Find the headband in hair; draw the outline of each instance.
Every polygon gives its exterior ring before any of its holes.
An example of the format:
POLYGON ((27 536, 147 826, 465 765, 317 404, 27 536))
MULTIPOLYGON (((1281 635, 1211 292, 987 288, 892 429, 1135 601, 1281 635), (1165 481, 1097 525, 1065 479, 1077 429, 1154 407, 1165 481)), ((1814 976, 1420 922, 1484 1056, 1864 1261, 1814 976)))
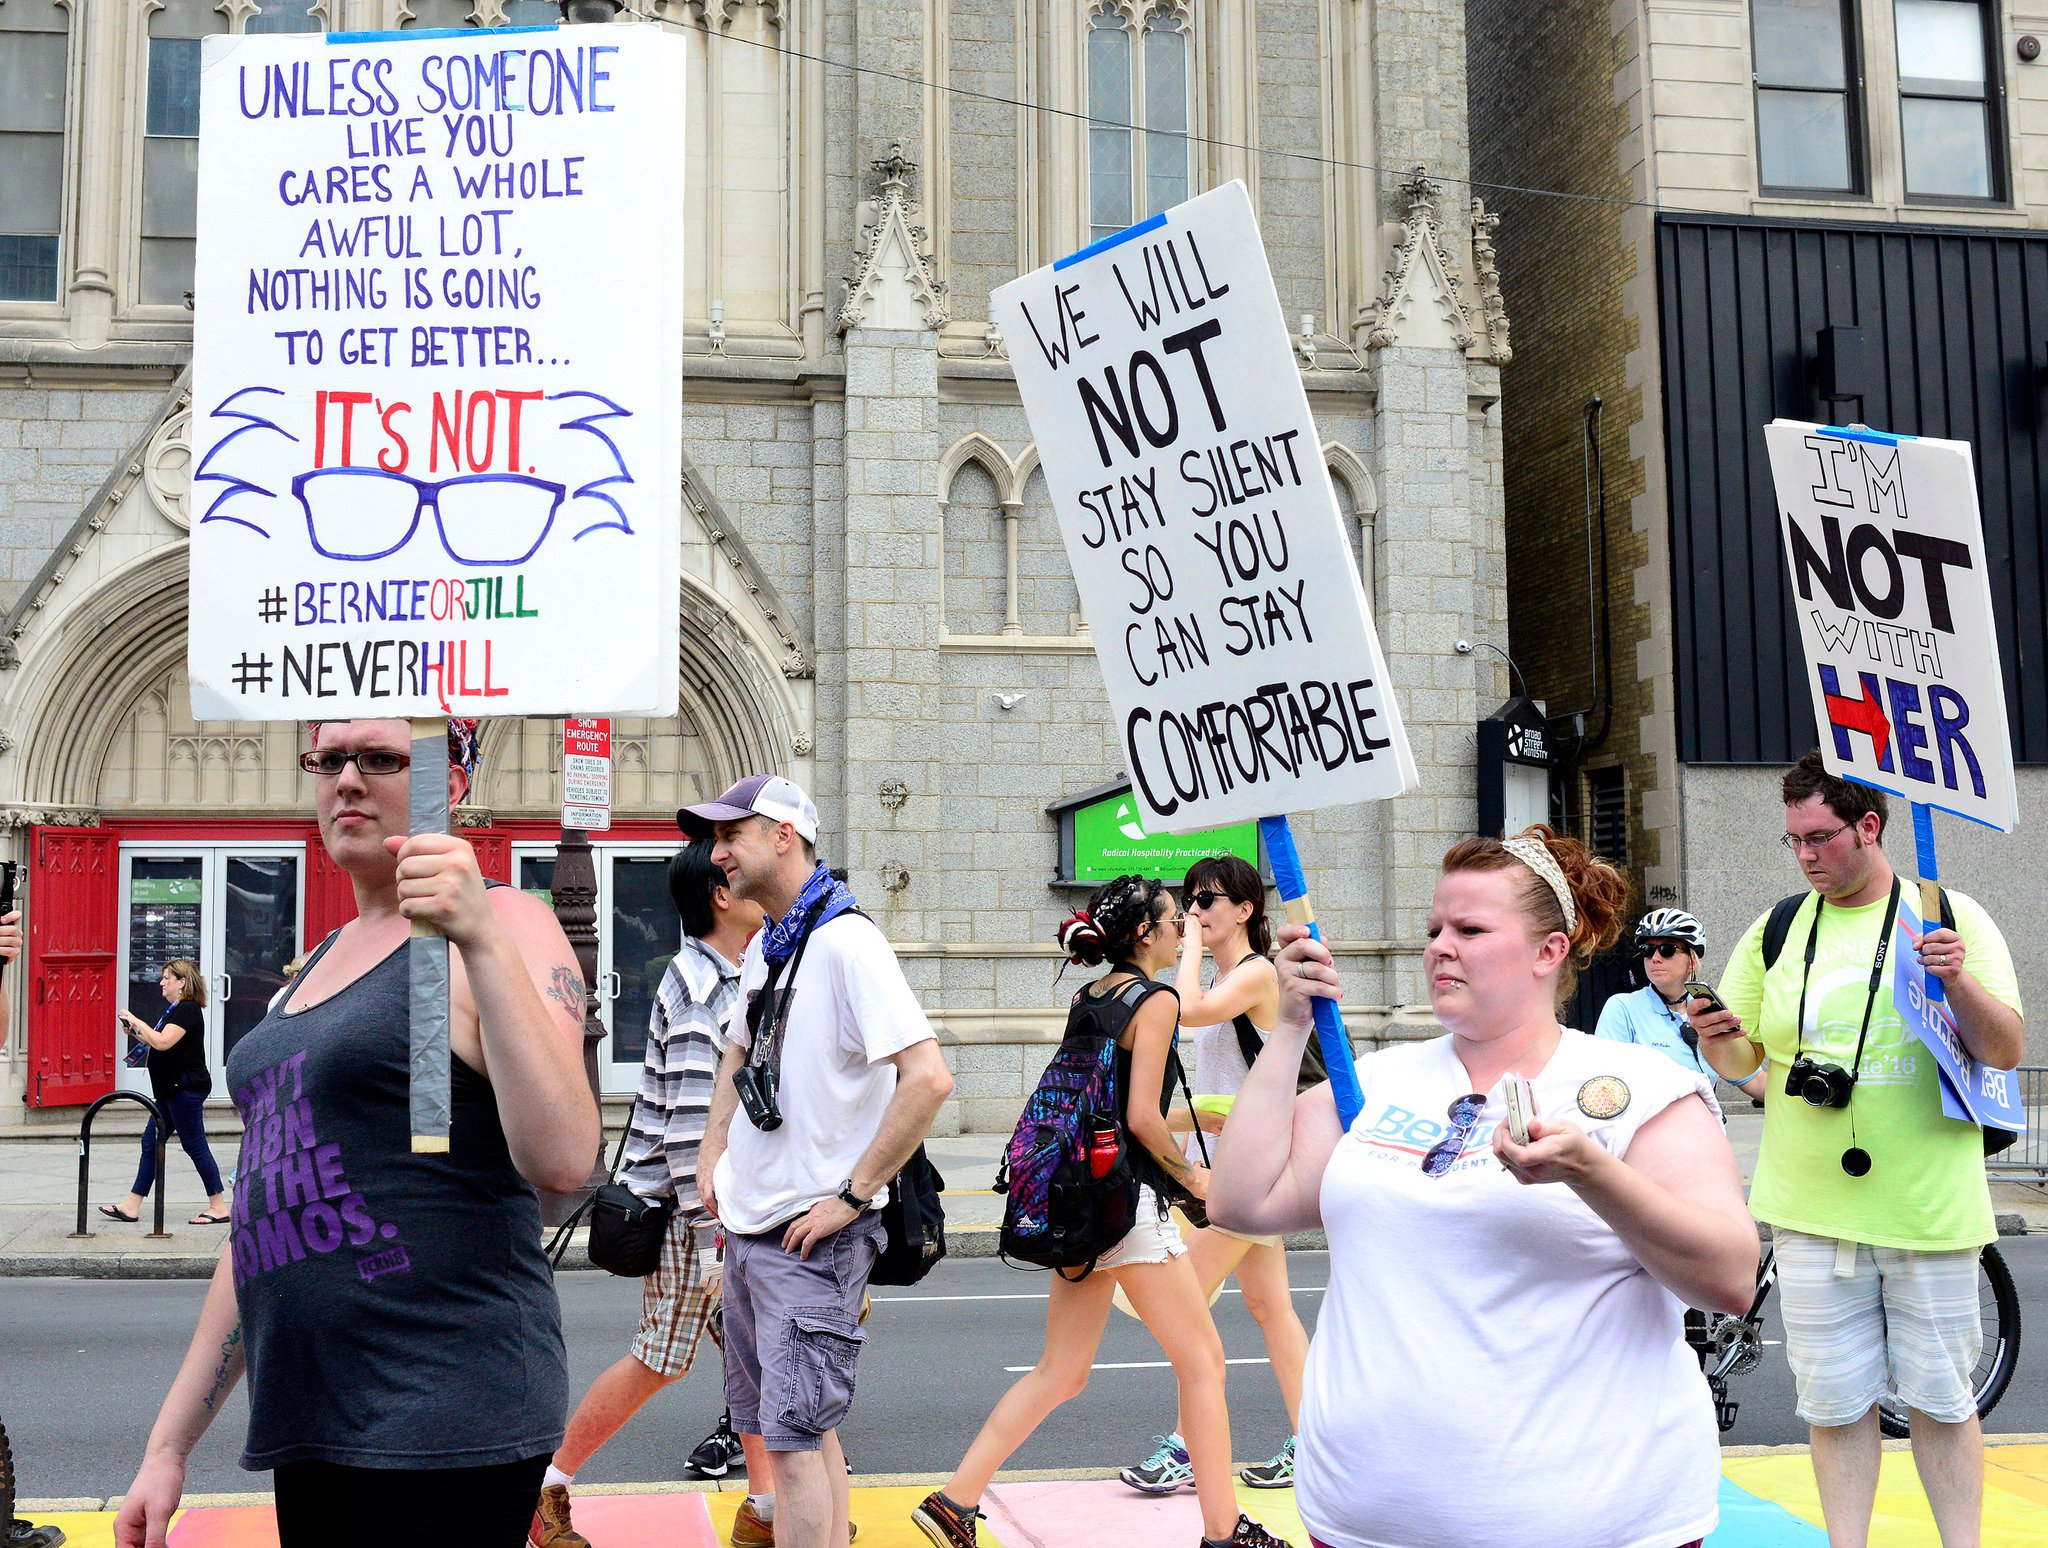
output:
POLYGON ((1545 843, 1538 839, 1518 835, 1500 841, 1503 849, 1525 864, 1547 884, 1559 903, 1568 935, 1575 928, 1577 913, 1570 889, 1562 871, 1545 843))

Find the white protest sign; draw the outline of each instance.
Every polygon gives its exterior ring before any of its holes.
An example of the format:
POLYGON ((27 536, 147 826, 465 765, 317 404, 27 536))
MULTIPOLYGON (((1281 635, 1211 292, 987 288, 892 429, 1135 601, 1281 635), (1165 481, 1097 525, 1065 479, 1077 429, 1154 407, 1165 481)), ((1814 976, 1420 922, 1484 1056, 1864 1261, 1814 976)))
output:
POLYGON ((1765 429, 1823 760, 1829 772, 2009 832, 2017 822, 2016 786, 1986 557, 1969 444, 1779 420, 1765 429))
POLYGON ((1419 783, 1351 547, 1343 527, 1246 188, 1234 181, 1000 288, 992 295, 1096 649, 1147 830, 1178 833, 1347 802, 1394 797, 1419 783))
POLYGON ((683 43, 652 26, 207 38, 203 56, 195 307, 189 669, 194 710, 202 719, 598 712, 674 714, 678 673, 683 43))

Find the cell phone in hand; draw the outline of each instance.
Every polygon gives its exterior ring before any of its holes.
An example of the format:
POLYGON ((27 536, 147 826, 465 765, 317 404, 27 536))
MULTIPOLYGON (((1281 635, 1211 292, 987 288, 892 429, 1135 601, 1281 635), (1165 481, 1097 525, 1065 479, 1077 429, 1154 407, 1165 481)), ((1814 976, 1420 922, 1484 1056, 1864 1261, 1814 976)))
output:
POLYGON ((1682 988, 1686 999, 1701 999, 1708 1002, 1712 1012, 1726 1012, 1727 1008, 1712 987, 1700 980, 1688 980, 1682 988))
POLYGON ((1536 1116, 1536 1106, 1532 1087, 1526 1078, 1511 1072, 1504 1079, 1504 1094, 1509 1132, 1517 1144, 1526 1145, 1530 1142, 1529 1122, 1536 1116))

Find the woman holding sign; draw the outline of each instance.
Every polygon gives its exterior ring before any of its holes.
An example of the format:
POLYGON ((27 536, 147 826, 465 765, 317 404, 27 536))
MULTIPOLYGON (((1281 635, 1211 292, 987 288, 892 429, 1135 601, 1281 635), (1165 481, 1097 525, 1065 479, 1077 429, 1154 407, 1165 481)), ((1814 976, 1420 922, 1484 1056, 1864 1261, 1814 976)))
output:
POLYGON ((1752 1299, 1759 1245, 1706 1081, 1653 1051, 1561 1028, 1555 1011, 1582 963, 1619 936, 1626 881, 1574 841, 1537 826, 1507 840, 1469 839, 1447 853, 1427 926, 1423 970, 1444 1038, 1382 1050, 1359 1062, 1364 1110, 1344 1135, 1326 1085, 1296 1098, 1294 1064, 1311 1030, 1311 998, 1342 994, 1330 953, 1298 927, 1286 930, 1273 1047, 1246 1079, 1222 1142, 1208 1208, 1227 1229, 1267 1233, 1324 1227, 1330 1242, 1330 1285, 1310 1352, 1300 1423, 1296 1503, 1313 1538, 1327 1548, 1506 1541, 1569 1542, 1588 1548, 1672 1548, 1700 1541, 1717 1522, 1719 1444, 1708 1389, 1681 1335, 1684 1304, 1743 1312, 1752 1299))
POLYGON ((560 925, 537 898, 483 882, 473 848, 454 833, 410 833, 409 781, 445 781, 451 805, 468 792, 477 757, 476 721, 450 720, 445 763, 435 737, 414 742, 404 720, 318 722, 300 765, 312 779, 322 845, 352 883, 357 914, 319 946, 283 1001, 235 1046, 225 1076, 245 1127, 229 1244, 114 1527, 119 1548, 161 1545, 183 1490, 187 1457, 246 1370, 250 1395, 243 1466, 273 1472, 279 1543, 295 1548, 386 1530, 405 1541, 510 1548, 524 1539, 549 1459, 563 1436, 568 1382, 558 1303, 541 1243, 537 1186, 564 1192, 581 1185, 601 1140, 597 1113, 582 1071, 584 987, 560 925), (451 1139, 442 1151, 415 1150, 410 1121, 409 960, 419 926, 448 938, 451 1139))

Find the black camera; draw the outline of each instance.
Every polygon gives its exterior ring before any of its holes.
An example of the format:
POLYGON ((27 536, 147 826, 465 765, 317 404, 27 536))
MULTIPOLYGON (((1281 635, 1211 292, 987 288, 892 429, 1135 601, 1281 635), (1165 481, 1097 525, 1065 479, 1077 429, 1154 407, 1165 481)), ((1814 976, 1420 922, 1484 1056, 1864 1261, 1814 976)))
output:
POLYGON ((1858 1076, 1836 1064, 1822 1062, 1803 1054, 1788 1069, 1784 1090, 1786 1095, 1799 1097, 1814 1108, 1848 1108, 1858 1076))
POLYGON ((733 1080, 741 1106, 750 1122, 763 1132, 773 1132, 784 1123, 777 1101, 778 1076, 775 1066, 747 1064, 734 1071, 733 1080))

